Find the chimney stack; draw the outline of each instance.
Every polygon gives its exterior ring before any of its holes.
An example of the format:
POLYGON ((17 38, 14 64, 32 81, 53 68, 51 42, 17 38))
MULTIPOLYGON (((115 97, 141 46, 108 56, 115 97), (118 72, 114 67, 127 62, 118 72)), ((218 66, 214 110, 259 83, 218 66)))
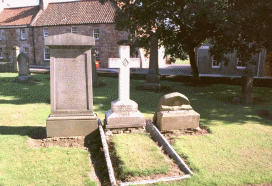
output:
POLYGON ((0 5, 0 11, 1 13, 3 9, 7 7, 6 6, 4 0, 1 0, 0 5))
POLYGON ((50 0, 39 0, 39 5, 41 10, 45 10, 47 7, 50 0))

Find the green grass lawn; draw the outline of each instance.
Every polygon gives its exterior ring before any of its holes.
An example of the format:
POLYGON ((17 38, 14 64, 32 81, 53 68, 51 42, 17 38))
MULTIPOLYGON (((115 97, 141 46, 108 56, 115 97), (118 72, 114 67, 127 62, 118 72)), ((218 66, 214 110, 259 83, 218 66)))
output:
MULTIPOLYGON (((256 105, 247 107, 240 105, 231 105, 230 100, 235 96, 239 96, 241 92, 241 87, 226 85, 214 85, 203 87, 192 87, 185 83, 161 81, 163 85, 171 86, 172 92, 176 91, 182 93, 188 97, 192 106, 201 116, 200 124, 209 127, 212 133, 204 136, 183 136, 175 140, 174 147, 181 156, 186 158, 186 161, 195 173, 193 177, 182 182, 173 183, 169 185, 238 185, 268 183, 272 183, 272 121, 256 115, 256 111, 272 109, 272 88, 253 87, 253 97, 259 98, 262 102, 256 105)), ((29 137, 29 133, 39 127, 45 127, 47 118, 50 113, 50 106, 49 75, 34 75, 32 84, 20 84, 16 82, 16 73, 0 73, 1 79, 0 89, 0 185, 91 185, 95 183, 87 176, 93 168, 89 163, 89 153, 83 149, 54 147, 34 149, 27 146, 26 141, 29 137)), ((111 101, 118 99, 118 78, 98 77, 108 85, 94 89, 94 110, 103 121, 105 111, 111 108, 111 101)), ((158 93, 134 91, 136 86, 144 84, 145 80, 131 80, 131 99, 137 102, 140 110, 147 118, 152 118, 159 100, 165 93, 158 93)))
POLYGON ((182 60, 178 58, 177 58, 175 62, 175 64, 188 65, 190 65, 189 57, 187 60, 182 60))
POLYGON ((92 168, 89 162, 89 154, 87 150, 76 148, 67 148, 55 147, 34 149, 27 146, 26 143, 30 133, 39 127, 45 127, 47 118, 50 113, 50 108, 49 99, 50 95, 49 80, 49 75, 34 75, 32 83, 21 84, 16 82, 16 74, 12 73, 1 73, 0 92, 0 178, 0 185, 6 186, 23 185, 97 185, 91 180, 88 175, 92 168))
POLYGON ((148 135, 140 134, 124 134, 120 135, 114 136, 112 140, 114 145, 117 157, 120 158, 121 163, 120 164, 120 179, 123 179, 128 176, 146 176, 154 174, 166 173, 169 169, 170 164, 171 165, 172 161, 168 161, 166 159, 157 145, 148 135))

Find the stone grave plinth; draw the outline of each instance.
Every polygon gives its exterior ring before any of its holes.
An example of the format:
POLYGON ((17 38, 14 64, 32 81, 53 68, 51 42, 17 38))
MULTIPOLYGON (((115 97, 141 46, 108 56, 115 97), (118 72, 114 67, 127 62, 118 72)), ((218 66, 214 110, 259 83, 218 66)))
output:
POLYGON ((45 38, 45 45, 49 46, 50 50, 50 85, 51 113, 46 122, 47 137, 57 137, 80 136, 85 136, 95 131, 98 127, 98 120, 93 111, 93 99, 92 78, 91 47, 95 45, 95 41, 92 37, 69 33, 60 35, 50 36, 45 38))
POLYGON ((129 99, 130 91, 130 67, 139 68, 140 66, 140 60, 130 59, 130 46, 119 46, 119 54, 120 58, 109 58, 109 68, 120 68, 119 75, 119 99, 111 103, 111 109, 105 113, 105 124, 106 128, 118 128, 141 127, 146 125, 144 117, 142 113, 138 109, 138 104, 132 100, 129 99))
POLYGON ((30 73, 29 68, 29 57, 24 53, 20 53, 18 57, 19 70, 18 73, 18 80, 21 81, 27 81, 29 77, 30 73))
POLYGON ((187 97, 180 93, 176 92, 175 92, 163 96, 160 100, 155 114, 153 118, 153 123, 157 126, 159 130, 163 131, 180 130, 191 128, 193 129, 199 127, 200 114, 199 114, 193 110, 187 97))

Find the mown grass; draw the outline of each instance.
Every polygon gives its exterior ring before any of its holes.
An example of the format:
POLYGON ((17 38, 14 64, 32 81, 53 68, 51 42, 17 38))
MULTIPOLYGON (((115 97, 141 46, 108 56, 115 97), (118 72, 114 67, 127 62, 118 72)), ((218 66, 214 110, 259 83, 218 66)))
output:
POLYGON ((96 185, 96 183, 90 179, 88 175, 92 168, 89 162, 89 152, 83 149, 53 147, 33 149, 27 146, 26 142, 32 132, 41 127, 45 127, 47 118, 50 113, 49 75, 34 75, 31 82, 25 83, 18 83, 16 79, 17 74, 11 73, 1 73, 0 92, 0 179, 0 185, 6 186, 23 185, 96 185))
POLYGON ((155 174, 166 173, 171 165, 172 162, 167 160, 162 153, 157 145, 148 135, 140 134, 124 134, 118 135, 113 137, 112 142, 113 142, 117 157, 121 160, 120 167, 120 179, 123 179, 128 176, 145 176, 155 174))
POLYGON ((175 62, 175 64, 189 65, 190 63, 189 58, 185 60, 180 60, 182 59, 177 58, 175 62))
MULTIPOLYGON (((174 147, 190 166, 195 174, 192 178, 179 182, 169 184, 163 183, 159 185, 238 185, 268 183, 272 183, 272 139, 271 135, 272 127, 271 121, 255 114, 261 110, 272 110, 272 88, 258 87, 253 87, 253 97, 260 99, 258 104, 251 106, 234 105, 229 102, 233 98, 241 95, 241 87, 221 84, 201 87, 193 87, 185 83, 177 82, 161 81, 162 85, 171 87, 171 92, 180 92, 189 98, 192 106, 201 116, 200 124, 209 127, 212 133, 204 136, 184 136, 176 139, 174 147)), ((16 82, 17 74, 7 73, 1 73, 0 94, 0 185, 82 185, 95 184, 88 177, 88 173, 92 168, 89 164, 88 152, 82 149, 64 148, 56 147, 33 149, 25 145, 30 133, 40 127, 45 127, 45 123, 50 111, 49 75, 35 75, 32 83, 24 84, 16 82)), ((111 101, 118 99, 118 78, 99 77, 107 86, 94 89, 94 111, 103 120, 104 114, 111 106, 111 101)), ((140 110, 147 118, 152 118, 157 106, 160 97, 166 93, 158 93, 139 91, 135 91, 135 87, 144 84, 145 80, 135 80, 131 79, 131 99, 137 102, 140 110)))

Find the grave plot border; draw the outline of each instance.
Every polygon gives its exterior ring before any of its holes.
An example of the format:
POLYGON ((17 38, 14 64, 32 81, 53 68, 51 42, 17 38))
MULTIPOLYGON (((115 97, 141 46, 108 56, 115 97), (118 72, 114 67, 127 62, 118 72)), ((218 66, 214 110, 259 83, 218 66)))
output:
MULTIPOLYGON (((174 160, 176 164, 178 164, 179 167, 181 171, 185 172, 186 174, 182 176, 162 177, 158 179, 143 180, 139 181, 129 182, 122 182, 118 184, 118 186, 137 185, 145 184, 149 184, 161 182, 175 181, 184 179, 189 178, 193 175, 193 173, 183 160, 180 157, 177 153, 167 141, 160 132, 149 119, 146 123, 146 131, 150 133, 152 140, 158 142, 168 156, 174 160)), ((114 175, 114 171, 110 157, 107 143, 101 120, 99 118, 98 123, 102 145, 103 145, 103 149, 106 161, 109 175, 110 183, 111 181, 111 186, 115 186, 116 184, 116 180, 114 175)))

